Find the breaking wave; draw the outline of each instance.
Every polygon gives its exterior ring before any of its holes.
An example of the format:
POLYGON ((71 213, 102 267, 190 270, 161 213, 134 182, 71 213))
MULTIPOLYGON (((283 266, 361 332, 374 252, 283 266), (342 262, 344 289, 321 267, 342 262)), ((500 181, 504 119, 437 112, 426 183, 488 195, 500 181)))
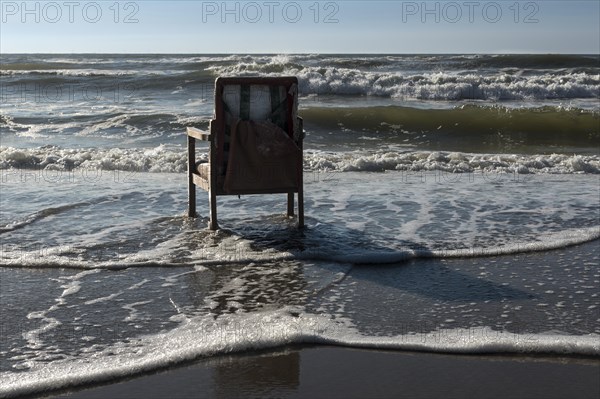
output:
MULTIPOLYGON (((370 151, 363 150, 340 152, 313 150, 306 150, 304 158, 305 172, 335 172, 358 171, 373 172, 391 170, 419 172, 424 171, 441 171, 449 173, 470 173, 475 172, 492 173, 545 174, 600 174, 600 155, 576 155, 554 154, 545 155, 507 154, 477 154, 441 151, 404 151, 383 149, 370 151)), ((162 145, 154 148, 142 149, 98 148, 74 149, 51 146, 28 149, 21 149, 10 147, 0 147, 0 170, 5 170, 4 174, 7 179, 11 174, 10 170, 30 170, 45 171, 50 177, 56 172, 78 170, 95 170, 161 173, 184 173, 187 169, 187 154, 184 148, 170 148, 162 145)), ((197 155, 199 160, 206 159, 208 155, 204 152, 197 155)))

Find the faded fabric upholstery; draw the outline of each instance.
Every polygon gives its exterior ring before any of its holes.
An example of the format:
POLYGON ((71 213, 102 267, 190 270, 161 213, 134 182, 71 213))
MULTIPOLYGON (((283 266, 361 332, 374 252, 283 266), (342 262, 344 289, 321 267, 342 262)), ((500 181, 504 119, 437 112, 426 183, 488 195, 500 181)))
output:
POLYGON ((256 122, 251 120, 247 121, 237 119, 232 125, 229 152, 229 160, 223 188, 228 193, 233 193, 251 190, 262 191, 293 189, 298 186, 301 151, 291 138, 278 126, 269 121, 256 122))

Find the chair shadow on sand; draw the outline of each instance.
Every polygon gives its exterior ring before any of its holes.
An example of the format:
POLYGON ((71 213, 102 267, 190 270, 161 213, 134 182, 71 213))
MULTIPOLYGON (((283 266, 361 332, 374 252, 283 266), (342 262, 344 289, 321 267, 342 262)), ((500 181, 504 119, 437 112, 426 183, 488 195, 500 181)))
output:
MULTIPOLYGON (((269 215, 261 216, 253 215, 251 219, 233 223, 236 227, 235 231, 223 229, 218 233, 229 237, 233 236, 247 241, 253 253, 267 252, 274 254, 273 259, 255 263, 268 263, 270 267, 276 267, 284 262, 295 262, 300 265, 296 269, 296 273, 302 273, 302 262, 310 262, 318 267, 328 268, 333 264, 350 264, 348 274, 357 279, 369 281, 402 292, 446 302, 468 302, 531 299, 532 294, 513 287, 486 279, 474 272, 470 273, 458 270, 445 264, 443 257, 436 257, 434 251, 418 243, 404 242, 405 252, 384 247, 378 244, 362 231, 331 223, 318 222, 307 217, 307 228, 298 230, 293 220, 279 215, 269 215), (282 258, 275 255, 283 253, 292 255, 282 258)), ((480 258, 483 265, 489 257, 463 257, 466 264, 480 258)), ((290 292, 284 279, 276 283, 283 286, 270 288, 290 292)), ((303 280, 302 276, 293 279, 296 289, 302 289, 296 283, 303 280)), ((455 261, 461 257, 452 256, 455 261)))

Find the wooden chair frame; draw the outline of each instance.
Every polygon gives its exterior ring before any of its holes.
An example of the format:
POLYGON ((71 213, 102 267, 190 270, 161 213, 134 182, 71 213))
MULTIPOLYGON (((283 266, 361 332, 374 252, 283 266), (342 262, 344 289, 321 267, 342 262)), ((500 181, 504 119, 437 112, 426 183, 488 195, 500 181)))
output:
POLYGON ((297 83, 297 77, 219 77, 215 83, 215 117, 210 123, 208 132, 192 127, 187 127, 188 169, 188 217, 197 217, 196 208, 196 185, 209 193, 209 228, 216 231, 219 227, 217 220, 217 196, 248 194, 287 194, 287 217, 294 217, 294 193, 298 194, 298 228, 304 228, 303 174, 303 159, 302 150, 304 134, 302 118, 298 117, 295 124, 292 119, 293 115, 292 108, 296 100, 289 93, 290 88, 297 83), (291 190, 250 190, 242 192, 226 193, 218 183, 218 166, 223 160, 223 146, 217 143, 224 143, 225 129, 225 112, 223 100, 223 88, 228 85, 248 85, 285 86, 287 95, 288 106, 287 118, 288 134, 294 141, 299 148, 301 155, 297 166, 298 174, 298 185, 291 190), (206 180, 197 170, 196 155, 196 140, 209 141, 209 154, 210 174, 206 180), (295 127, 299 132, 293 131, 295 127))

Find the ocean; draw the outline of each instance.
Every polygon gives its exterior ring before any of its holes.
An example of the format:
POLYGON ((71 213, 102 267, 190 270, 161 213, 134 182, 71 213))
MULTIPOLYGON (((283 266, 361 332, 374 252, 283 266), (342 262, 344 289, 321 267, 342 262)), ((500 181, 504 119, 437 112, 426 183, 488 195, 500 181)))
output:
MULTIPOLYGON (((149 372, 203 357, 299 344, 324 344, 354 347, 469 354, 489 353, 600 357, 600 56, 594 55, 243 55, 1 54, 0 80, 0 398, 35 394, 149 372), (300 110, 306 133, 304 157, 306 228, 300 231, 285 216, 285 195, 218 197, 220 231, 207 230, 208 197, 198 190, 198 219, 187 219, 186 126, 207 128, 213 112, 214 79, 222 75, 291 75, 299 77, 300 110)), ((199 146, 199 157, 206 157, 206 146, 199 146)))

